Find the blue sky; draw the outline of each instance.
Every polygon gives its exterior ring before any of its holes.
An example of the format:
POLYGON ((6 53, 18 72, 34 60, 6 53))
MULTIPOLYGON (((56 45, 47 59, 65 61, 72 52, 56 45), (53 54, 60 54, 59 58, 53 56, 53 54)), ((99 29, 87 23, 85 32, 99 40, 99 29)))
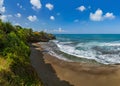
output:
POLYGON ((50 33, 74 33, 72 34, 79 33, 83 34, 85 33, 89 34, 94 33, 120 33, 120 4, 119 6, 120 1, 118 0, 75 0, 63 0, 65 1, 59 0, 0 0, 0 13, 2 13, 2 17, 1 15, 0 18, 4 21, 8 21, 12 22, 12 24, 16 25, 20 25, 24 27, 29 27, 33 28, 34 31, 39 31, 43 30, 50 33))

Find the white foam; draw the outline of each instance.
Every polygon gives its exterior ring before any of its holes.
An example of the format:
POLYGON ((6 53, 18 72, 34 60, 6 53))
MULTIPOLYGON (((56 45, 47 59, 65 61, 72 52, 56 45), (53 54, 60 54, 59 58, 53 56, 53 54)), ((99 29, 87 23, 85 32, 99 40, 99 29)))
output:
POLYGON ((120 42, 118 43, 110 42, 112 43, 101 42, 103 43, 97 42, 90 42, 88 43, 79 43, 77 46, 77 47, 82 46, 120 46, 120 42))
POLYGON ((76 50, 75 47, 72 47, 67 45, 63 45, 57 44, 57 45, 62 52, 72 55, 83 58, 85 58, 85 57, 89 59, 96 59, 90 56, 93 56, 94 54, 89 51, 85 51, 87 52, 80 50, 76 50), (84 55, 86 56, 83 56, 84 55))
POLYGON ((56 43, 60 50, 61 51, 68 54, 78 57, 82 58, 93 59, 101 63, 105 64, 109 64, 120 63, 120 55, 116 54, 111 54, 99 55, 95 52, 99 52, 91 49, 93 48, 91 47, 96 46, 97 46, 101 47, 102 45, 103 50, 105 46, 110 47, 111 50, 115 51, 120 50, 120 43, 118 42, 105 43, 101 42, 95 42, 81 43, 77 44, 79 45, 71 46, 66 44, 66 46, 64 41, 64 43, 58 42, 60 43, 56 43), (76 47, 81 47, 85 49, 86 50, 77 50, 76 47), (113 48, 117 46, 118 46, 117 48, 113 48))
POLYGON ((120 43, 103 43, 105 44, 101 46, 120 46, 120 43))
POLYGON ((56 54, 55 52, 51 51, 50 50, 49 54, 58 58, 59 59, 70 62, 72 62, 72 61, 66 58, 64 58, 64 56, 56 54))

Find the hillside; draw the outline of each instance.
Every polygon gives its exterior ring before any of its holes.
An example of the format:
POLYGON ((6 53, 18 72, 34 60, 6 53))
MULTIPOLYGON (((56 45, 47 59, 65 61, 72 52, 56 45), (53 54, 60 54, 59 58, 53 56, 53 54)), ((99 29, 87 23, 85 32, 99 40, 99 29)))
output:
POLYGON ((39 79, 37 74, 33 67, 32 67, 29 59, 30 53, 31 52, 30 49, 29 45, 31 42, 48 41, 55 38, 52 34, 48 34, 44 32, 33 32, 32 29, 27 28, 23 28, 20 26, 14 26, 9 22, 2 22, 0 19, 0 86, 43 86, 42 81, 39 79))

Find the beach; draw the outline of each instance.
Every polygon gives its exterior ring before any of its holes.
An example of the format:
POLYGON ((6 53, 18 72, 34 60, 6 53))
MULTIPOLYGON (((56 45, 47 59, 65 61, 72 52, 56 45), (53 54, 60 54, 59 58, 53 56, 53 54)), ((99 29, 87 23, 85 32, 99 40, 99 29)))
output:
POLYGON ((34 67, 45 86, 120 86, 120 66, 118 65, 97 65, 89 63, 72 62, 68 62, 63 60, 61 60, 53 56, 52 56, 46 52, 44 50, 39 43, 32 43, 31 46, 31 53, 30 58, 32 66, 34 67))

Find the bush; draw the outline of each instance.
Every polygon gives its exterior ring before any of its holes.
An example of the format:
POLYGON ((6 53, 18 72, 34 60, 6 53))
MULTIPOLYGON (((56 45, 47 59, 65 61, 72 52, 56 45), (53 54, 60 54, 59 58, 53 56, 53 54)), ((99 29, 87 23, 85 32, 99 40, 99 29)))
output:
POLYGON ((3 65, 0 64, 0 68, 2 66, 3 70, 2 68, 0 71, 0 86, 2 85, 3 86, 43 86, 41 81, 38 76, 33 67, 31 66, 29 58, 30 54, 30 49, 27 43, 30 39, 33 33, 31 29, 27 29, 20 27, 13 26, 8 22, 5 23, 0 20, 0 54, 4 56, 0 58, 4 58, 7 64, 8 68, 5 69, 5 66, 3 62, 3 65))

